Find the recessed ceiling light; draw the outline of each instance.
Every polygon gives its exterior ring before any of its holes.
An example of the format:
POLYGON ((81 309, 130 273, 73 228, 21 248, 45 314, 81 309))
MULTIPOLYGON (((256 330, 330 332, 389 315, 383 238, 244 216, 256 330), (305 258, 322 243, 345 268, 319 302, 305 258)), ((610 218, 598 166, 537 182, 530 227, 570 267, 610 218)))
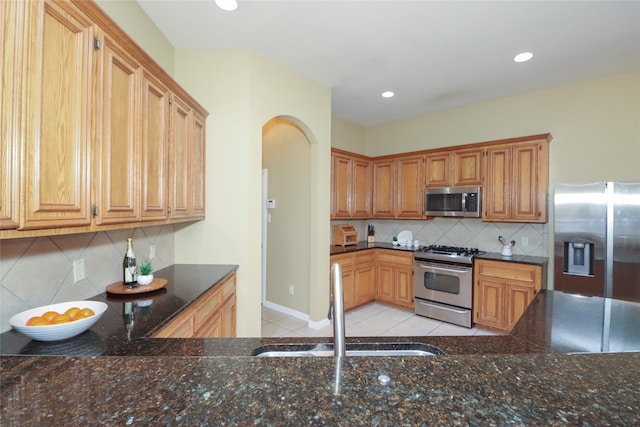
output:
POLYGON ((215 0, 216 5, 222 9, 226 11, 233 11, 237 9, 238 8, 238 4, 236 0, 215 0))
POLYGON ((381 96, 384 98, 390 98, 394 96, 395 95, 394 92, 390 91, 386 91, 381 94, 381 96))
POLYGON ((523 62, 529 61, 533 56, 534 55, 530 52, 524 52, 515 56, 513 60, 518 63, 523 62))

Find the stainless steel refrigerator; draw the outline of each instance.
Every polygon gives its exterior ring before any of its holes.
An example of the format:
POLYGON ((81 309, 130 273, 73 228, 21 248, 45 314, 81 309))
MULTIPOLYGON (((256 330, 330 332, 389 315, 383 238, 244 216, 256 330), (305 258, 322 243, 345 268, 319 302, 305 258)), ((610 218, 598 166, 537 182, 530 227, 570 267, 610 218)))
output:
POLYGON ((640 182, 598 182, 594 183, 556 184, 554 197, 554 290, 640 302, 640 182))

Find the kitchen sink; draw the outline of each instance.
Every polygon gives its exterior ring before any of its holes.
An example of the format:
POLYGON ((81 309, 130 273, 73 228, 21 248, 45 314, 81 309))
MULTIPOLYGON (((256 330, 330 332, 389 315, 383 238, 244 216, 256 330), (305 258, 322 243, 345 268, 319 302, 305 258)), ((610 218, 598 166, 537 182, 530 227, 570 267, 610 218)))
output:
MULTIPOLYGON (((367 343, 346 343, 346 356, 361 356, 375 357, 390 356, 394 357, 403 356, 417 356, 421 357, 428 356, 444 355, 445 353, 440 349, 427 344, 411 342, 386 342, 382 343, 378 342, 371 342, 367 343)), ((258 347, 252 352, 251 356, 264 357, 330 357, 334 356, 334 351, 333 344, 324 344, 271 344, 258 347)))

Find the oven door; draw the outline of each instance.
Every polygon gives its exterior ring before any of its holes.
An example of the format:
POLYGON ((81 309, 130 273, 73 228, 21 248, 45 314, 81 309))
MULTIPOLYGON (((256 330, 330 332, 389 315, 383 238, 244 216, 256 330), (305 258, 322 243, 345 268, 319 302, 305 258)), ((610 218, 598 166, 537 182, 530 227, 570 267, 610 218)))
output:
POLYGON ((415 260, 414 271, 414 296, 418 298, 470 309, 472 308, 472 266, 465 266, 451 265, 421 260, 415 260))

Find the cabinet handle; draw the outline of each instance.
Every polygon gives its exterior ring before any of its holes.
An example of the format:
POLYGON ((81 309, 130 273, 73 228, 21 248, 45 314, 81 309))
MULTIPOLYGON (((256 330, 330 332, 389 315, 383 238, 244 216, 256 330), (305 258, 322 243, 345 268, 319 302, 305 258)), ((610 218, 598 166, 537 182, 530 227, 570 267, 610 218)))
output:
POLYGON ((167 212, 170 213, 171 213, 171 208, 169 205, 167 208, 167 212))
POLYGON ((98 38, 94 38, 94 47, 97 51, 98 50, 101 48, 101 43, 99 39, 98 38))
POLYGON ((97 205, 93 204, 91 209, 93 218, 98 216, 98 209, 97 205))

